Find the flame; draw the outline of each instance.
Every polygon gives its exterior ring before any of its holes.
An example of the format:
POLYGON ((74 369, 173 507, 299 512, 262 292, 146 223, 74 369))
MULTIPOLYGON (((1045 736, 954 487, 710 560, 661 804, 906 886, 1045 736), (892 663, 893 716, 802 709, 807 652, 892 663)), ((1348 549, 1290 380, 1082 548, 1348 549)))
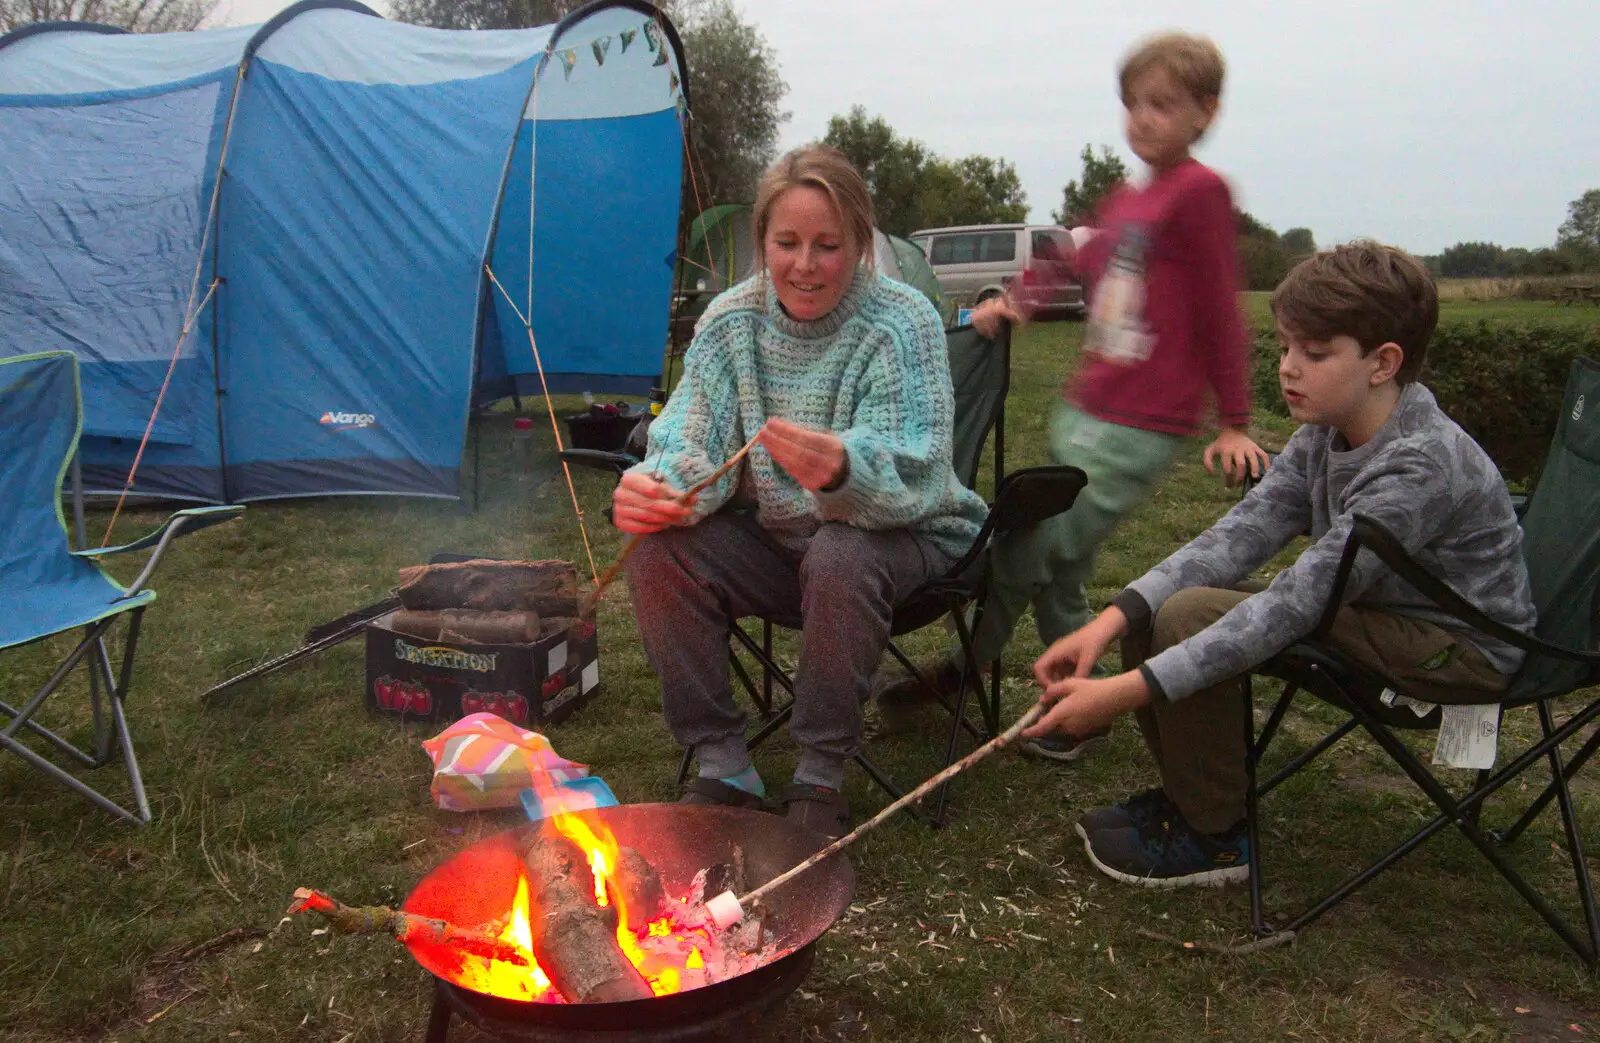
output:
MULTIPOLYGON (((581 849, 593 874, 596 904, 615 906, 618 918, 617 940, 623 955, 640 970, 655 995, 667 995, 708 982, 706 953, 714 943, 706 929, 680 922, 673 912, 661 917, 636 934, 627 928, 627 912, 622 888, 611 885, 612 876, 621 861, 619 844, 603 823, 592 822, 580 812, 567 812, 550 819, 551 826, 581 849)), ((512 999, 540 1002, 563 1002, 534 956, 530 889, 527 877, 519 872, 513 901, 499 938, 520 950, 529 962, 527 967, 474 958, 464 961, 458 980, 461 985, 479 992, 512 999)))

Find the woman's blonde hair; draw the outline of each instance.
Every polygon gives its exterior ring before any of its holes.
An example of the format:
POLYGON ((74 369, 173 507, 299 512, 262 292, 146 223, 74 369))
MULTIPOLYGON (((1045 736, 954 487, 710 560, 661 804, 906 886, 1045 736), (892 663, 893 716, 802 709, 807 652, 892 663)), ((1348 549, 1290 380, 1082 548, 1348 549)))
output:
POLYGON ((753 210, 753 230, 756 269, 765 271, 764 243, 772 209, 778 197, 789 189, 804 186, 815 188, 827 195, 840 215, 847 236, 870 268, 875 264, 874 237, 874 212, 871 198, 863 178, 846 156, 836 148, 823 144, 811 144, 793 150, 783 156, 766 171, 759 185, 753 210))

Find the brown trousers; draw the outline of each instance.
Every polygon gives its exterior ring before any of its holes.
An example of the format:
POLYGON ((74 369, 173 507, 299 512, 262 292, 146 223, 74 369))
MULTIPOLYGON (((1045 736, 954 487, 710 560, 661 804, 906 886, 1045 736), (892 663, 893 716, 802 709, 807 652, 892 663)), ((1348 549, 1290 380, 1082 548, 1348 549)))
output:
MULTIPOLYGON (((1139 724, 1160 771, 1162 787, 1192 827, 1207 834, 1225 831, 1244 819, 1247 782, 1242 678, 1236 676, 1172 703, 1159 698, 1138 712, 1139 724)), ((1350 605, 1337 614, 1328 640, 1358 663, 1391 680, 1415 698, 1436 703, 1490 702, 1509 685, 1509 677, 1496 671, 1477 649, 1428 621, 1350 605)), ((1121 646, 1125 670, 1209 627, 1253 592, 1247 590, 1200 587, 1178 591, 1159 608, 1150 632, 1125 638, 1121 646)))

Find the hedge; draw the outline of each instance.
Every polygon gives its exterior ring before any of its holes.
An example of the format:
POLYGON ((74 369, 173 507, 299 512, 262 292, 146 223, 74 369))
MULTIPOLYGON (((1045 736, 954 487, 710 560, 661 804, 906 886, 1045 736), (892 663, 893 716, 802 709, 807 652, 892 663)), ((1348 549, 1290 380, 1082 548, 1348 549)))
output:
MULTIPOLYGON (((1496 462, 1509 484, 1526 487, 1536 478, 1554 430, 1572 360, 1582 355, 1600 357, 1600 326, 1464 320, 1441 322, 1431 342, 1422 381, 1432 390, 1445 412, 1477 440, 1496 462)), ((1274 333, 1258 331, 1254 339, 1255 354, 1253 380, 1257 404, 1285 416, 1289 415, 1280 393, 1277 374, 1279 351, 1274 333)))

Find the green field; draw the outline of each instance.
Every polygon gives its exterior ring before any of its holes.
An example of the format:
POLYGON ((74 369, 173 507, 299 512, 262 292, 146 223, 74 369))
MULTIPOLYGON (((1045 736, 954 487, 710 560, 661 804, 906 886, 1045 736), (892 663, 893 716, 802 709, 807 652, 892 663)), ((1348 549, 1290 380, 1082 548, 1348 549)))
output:
MULTIPOLYGON (((394 942, 313 935, 311 922, 278 923, 294 887, 318 886, 354 903, 398 902, 429 868, 472 840, 516 823, 514 813, 451 815, 431 806, 424 730, 373 718, 362 708, 363 651, 356 641, 201 706, 201 690, 297 643, 306 628, 383 597, 399 568, 448 549, 497 556, 567 557, 588 568, 564 481, 521 490, 506 478, 511 414, 501 410, 484 426, 484 503, 475 515, 436 501, 349 498, 253 505, 241 520, 183 541, 162 570, 129 707, 157 821, 143 830, 117 824, 8 756, 0 768, 0 1040, 380 1041, 420 1039, 427 1010, 426 976, 394 942)), ((1122 724, 1105 754, 1071 770, 1004 755, 956 785, 953 824, 935 833, 907 819, 880 830, 853 852, 859 882, 853 910, 823 941, 814 974, 765 1033, 769 1040, 1421 1040, 1586 1039, 1600 1032, 1600 985, 1455 834, 1444 834, 1287 947, 1243 958, 1202 957, 1141 934, 1220 941, 1244 939, 1249 901, 1240 889, 1207 894, 1143 892, 1104 880, 1087 863, 1070 825, 1079 812, 1151 783, 1136 729, 1122 724)), ((1265 811, 1269 903, 1280 909, 1329 884, 1417 824, 1427 807, 1365 740, 1350 741, 1272 798, 1265 811)), ((561 754, 593 765, 624 801, 671 801, 678 754, 659 719, 659 693, 632 627, 626 590, 619 587, 601 608, 603 696, 550 734, 561 754)), ((1198 466, 1198 442, 1154 498, 1106 547, 1093 596, 1102 600, 1221 514, 1236 496, 1198 466)), ((1082 334, 1078 323, 1033 326, 1019 337, 1007 433, 1011 467, 1044 462, 1047 411, 1082 334)), ((909 732, 872 739, 872 753, 902 779, 916 780, 936 768, 943 723, 932 714, 909 732)), ((1514 861, 1551 890, 1569 883, 1559 829, 1548 815, 1512 852, 1514 861)), ((603 566, 620 542, 601 516, 611 481, 592 471, 576 475, 597 561, 603 566)), ((0 699, 23 701, 50 669, 40 649, 0 658, 0 699)), ((1290 716, 1288 747, 1306 744, 1334 718, 1308 707, 1290 716)), ((1023 673, 1040 647, 1026 619, 1007 657, 1013 676, 1023 673)), ((768 781, 784 779, 794 750, 777 740, 757 756, 768 781)), ((1275 449, 1289 433, 1284 420, 1261 413, 1258 437, 1275 449)), ((855 773, 849 794, 860 815, 882 802, 855 773)), ((162 515, 138 510, 118 524, 118 539, 154 524, 162 515)), ((1005 691, 1011 717, 1033 700, 1030 686, 1012 680, 1005 691)), ((1489 822, 1504 822, 1527 796, 1514 793, 1488 810, 1489 822)), ((924 656, 944 648, 943 630, 931 628, 912 643, 924 656)), ((1588 823, 1600 813, 1592 780, 1578 791, 1588 823)), ((84 723, 62 703, 47 719, 73 730, 84 723)), ((1534 723, 1515 713, 1507 730, 1525 739, 1534 723)))
MULTIPOLYGON (((1479 321, 1534 323, 1557 323, 1579 325, 1600 325, 1600 308, 1590 304, 1565 305, 1548 301, 1513 299, 1494 300, 1442 300, 1440 307, 1440 321, 1479 321)), ((1272 321, 1269 305, 1270 292, 1252 291, 1240 294, 1247 320, 1257 329, 1271 329, 1272 321)))

